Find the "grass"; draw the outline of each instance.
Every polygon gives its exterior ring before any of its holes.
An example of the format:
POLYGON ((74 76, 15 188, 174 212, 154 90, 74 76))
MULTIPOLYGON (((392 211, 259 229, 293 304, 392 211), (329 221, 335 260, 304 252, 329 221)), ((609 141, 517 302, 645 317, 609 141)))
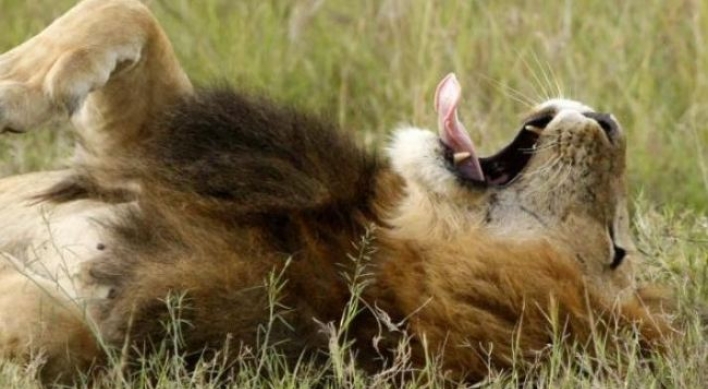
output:
MULTIPOLYGON (((518 1, 422 0, 241 0, 151 0, 150 4, 172 39, 184 67, 198 84, 226 80, 240 87, 266 91, 277 98, 331 114, 343 126, 359 133, 364 143, 382 143, 391 129, 403 121, 429 127, 436 125, 431 101, 436 84, 445 73, 456 72, 464 88, 461 112, 474 140, 485 153, 496 151, 517 131, 521 115, 543 99, 562 95, 614 113, 627 132, 629 175, 636 242, 648 256, 641 269, 643 279, 662 282, 676 289, 687 331, 652 375, 646 367, 631 364, 625 371, 577 375, 555 357, 541 376, 540 387, 664 387, 699 388, 708 385, 708 339, 700 326, 694 306, 708 302, 708 73, 708 2, 696 0, 629 0, 618 3, 597 0, 550 2, 539 0, 518 1)), ((24 136, 0 137, 0 176, 60 166, 71 151, 72 140, 64 124, 56 123, 24 136)), ((0 0, 0 52, 25 40, 71 6, 72 0, 0 0)), ((318 371, 285 372, 270 382, 245 374, 238 387, 306 387, 318 379, 318 371)), ((0 387, 27 388, 34 385, 16 365, 1 366, 0 387)), ((183 371, 174 371, 157 387, 209 387, 183 371)), ((377 381, 359 375, 343 362, 341 379, 330 386, 364 387, 377 381)), ((512 380, 492 380, 491 387, 515 387, 512 380)))

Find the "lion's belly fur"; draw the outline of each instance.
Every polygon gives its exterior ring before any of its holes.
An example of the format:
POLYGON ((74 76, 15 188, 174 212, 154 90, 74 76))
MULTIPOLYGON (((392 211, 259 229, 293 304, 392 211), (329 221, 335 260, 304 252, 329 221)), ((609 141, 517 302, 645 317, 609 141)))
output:
POLYGON ((117 207, 89 199, 54 205, 38 201, 33 198, 66 177, 70 171, 57 171, 28 174, 0 179, 0 220, 4 221, 0 226, 0 357, 21 360, 40 355, 46 357, 47 363, 41 374, 50 381, 77 369, 87 369, 99 355, 99 348, 84 310, 86 302, 93 298, 103 297, 107 291, 85 285, 80 266, 94 255, 102 243, 102 228, 98 222, 113 212, 117 207))
POLYGON ((73 280, 79 271, 80 265, 105 248, 102 225, 119 206, 109 204, 94 200, 78 200, 66 203, 56 204, 41 201, 34 198, 69 176, 69 170, 28 174, 0 179, 0 220, 6 221, 0 225, 0 251, 3 257, 2 269, 10 268, 53 281, 65 288, 65 293, 75 299, 78 295, 73 280))

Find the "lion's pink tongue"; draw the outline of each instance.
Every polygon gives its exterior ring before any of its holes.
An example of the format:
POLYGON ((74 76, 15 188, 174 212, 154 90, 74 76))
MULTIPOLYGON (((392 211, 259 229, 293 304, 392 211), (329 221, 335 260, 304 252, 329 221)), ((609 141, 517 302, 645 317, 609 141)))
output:
POLYGON ((461 87, 454 73, 450 73, 441 81, 437 88, 435 96, 435 108, 438 115, 439 136, 442 142, 452 150, 455 156, 454 161, 456 167, 461 174, 467 178, 479 181, 485 181, 485 177, 475 150, 474 145, 463 124, 458 120, 457 109, 461 94, 461 87))

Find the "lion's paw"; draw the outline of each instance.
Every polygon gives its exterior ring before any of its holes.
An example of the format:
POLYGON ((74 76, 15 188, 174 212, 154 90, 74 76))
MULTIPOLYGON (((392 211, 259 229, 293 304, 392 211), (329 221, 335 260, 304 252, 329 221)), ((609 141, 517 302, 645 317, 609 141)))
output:
POLYGON ((53 105, 44 95, 40 87, 30 85, 25 83, 13 81, 0 81, 0 133, 20 133, 40 124, 50 118, 54 110, 53 105))

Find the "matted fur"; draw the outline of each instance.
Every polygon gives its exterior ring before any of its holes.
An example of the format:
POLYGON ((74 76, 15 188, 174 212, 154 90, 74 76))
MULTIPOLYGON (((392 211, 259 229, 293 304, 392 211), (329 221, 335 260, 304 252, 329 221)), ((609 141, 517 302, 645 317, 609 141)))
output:
MULTIPOLYGON (((270 321, 268 278, 280 274, 277 316, 268 341, 294 363, 304 356, 322 357, 330 342, 320 323, 338 322, 352 296, 349 280, 356 271, 356 243, 369 231, 376 249, 366 263, 362 300, 368 308, 357 314, 348 333, 356 348, 359 365, 371 371, 385 367, 402 334, 380 326, 375 314, 379 308, 409 333, 415 366, 425 364, 425 348, 441 355, 443 367, 454 378, 475 382, 494 370, 521 367, 543 358, 544 350, 558 341, 583 345, 617 332, 637 331, 643 352, 659 350, 672 328, 658 309, 662 298, 657 289, 636 287, 632 267, 638 256, 630 238, 624 188, 625 141, 619 125, 581 104, 558 99, 539 106, 527 120, 549 119, 524 172, 506 186, 474 186, 457 177, 436 134, 416 128, 398 129, 385 157, 358 145, 351 135, 320 117, 226 88, 194 91, 180 67, 162 30, 146 8, 135 0, 85 0, 33 39, 0 57, 0 130, 24 131, 50 116, 64 114, 73 120, 80 138, 75 165, 65 171, 7 178, 0 181, 0 247, 5 262, 0 269, 0 356, 19 359, 41 352, 47 359, 44 379, 71 378, 74 360, 82 372, 105 359, 95 336, 110 348, 152 351, 169 332, 164 324, 173 314, 165 302, 168 297, 180 300, 181 346, 189 361, 226 348, 233 362, 244 347, 259 346, 259 328, 270 321), (62 315, 34 309, 50 300, 62 315)), ((627 337, 608 337, 607 352, 622 349, 627 337)))

